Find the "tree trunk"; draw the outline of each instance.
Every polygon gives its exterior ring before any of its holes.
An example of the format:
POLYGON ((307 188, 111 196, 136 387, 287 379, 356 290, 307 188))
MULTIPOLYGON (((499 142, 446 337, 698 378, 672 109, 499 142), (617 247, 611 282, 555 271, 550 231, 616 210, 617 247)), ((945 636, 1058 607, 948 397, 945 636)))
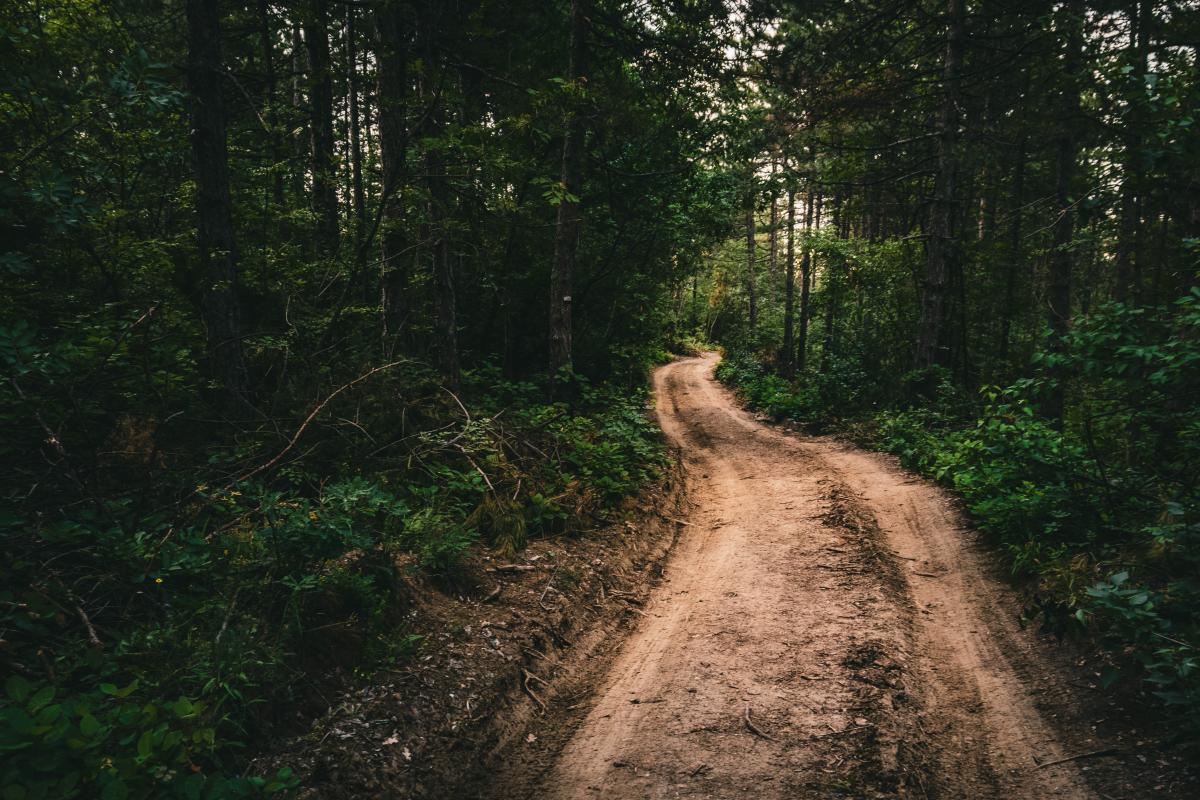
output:
POLYGON ((999 359, 1002 365, 1007 362, 1011 338, 1011 330, 1014 314, 1016 283, 1018 271, 1023 260, 1022 231, 1023 223, 1024 187, 1027 151, 1027 138, 1022 136, 1017 150, 1012 189, 1013 207, 1011 218, 1010 241, 1005 280, 1005 289, 1004 300, 1001 311, 1001 327, 999 347, 999 359))
POLYGON ((448 228, 450 196, 446 180, 445 167, 439 151, 431 148, 425 155, 425 165, 430 192, 430 225, 432 240, 431 249, 435 298, 435 345, 436 361, 440 375, 448 388, 456 392, 460 382, 460 373, 457 338, 456 300, 448 228))
POLYGON ((786 222, 788 235, 786 248, 783 353, 783 364, 785 376, 791 377, 794 373, 794 344, 793 340, 795 277, 795 188, 789 187, 787 194, 786 222))
POLYGON ((268 136, 268 151, 270 162, 270 177, 269 202, 281 207, 284 202, 284 177, 280 167, 281 149, 276 106, 277 78, 274 63, 274 31, 271 24, 268 0, 258 0, 259 29, 260 43, 264 65, 264 108, 267 124, 270 129, 268 136))
POLYGON ((771 198, 769 222, 769 250, 768 262, 770 275, 773 281, 778 272, 778 226, 779 222, 778 203, 778 197, 774 182, 774 177, 776 166, 773 160, 771 167, 772 180, 771 185, 771 198))
POLYGON ((397 2, 383 0, 375 9, 379 143, 382 173, 380 219, 380 288, 381 328, 385 354, 391 356, 408 315, 407 292, 408 276, 407 259, 403 257, 405 245, 402 187, 405 176, 407 140, 407 107, 409 99, 409 80, 407 67, 409 29, 402 6, 397 2))
POLYGON ((353 212, 355 221, 356 243, 362 238, 365 228, 365 198, 362 163, 361 122, 359 104, 358 57, 357 46, 357 9, 352 5, 346 5, 346 39, 347 85, 349 121, 350 157, 353 212))
POLYGON ((747 269, 746 275, 748 299, 749 325, 752 335, 757 329, 757 318, 758 314, 757 301, 756 270, 756 241, 755 200, 753 186, 753 170, 751 169, 746 198, 745 221, 745 226, 747 269))
POLYGON ((944 94, 939 127, 938 170, 931 212, 925 275, 921 286, 920 309, 915 354, 915 366, 920 369, 939 363, 939 343, 943 321, 944 299, 947 278, 951 271, 951 261, 957 257, 953 230, 956 207, 957 131, 959 120, 959 91, 965 11, 965 0, 948 0, 947 42, 943 73, 944 94))
MULTIPOLYGON (((1050 330, 1048 349, 1052 356, 1062 353, 1070 322, 1071 291, 1073 260, 1070 245, 1073 239, 1075 214, 1071 199, 1071 185, 1076 170, 1079 147, 1075 134, 1080 108, 1080 68, 1082 41, 1083 11, 1079 0, 1069 0, 1063 7, 1064 72, 1058 133, 1055 144, 1055 195, 1058 208, 1058 216, 1053 226, 1052 239, 1053 243, 1049 265, 1047 300, 1047 320, 1050 330)), ((1060 365, 1053 362, 1049 371, 1052 385, 1047 398, 1044 414, 1052 420, 1061 421, 1064 409, 1064 373, 1060 365)))
POLYGON ((328 0, 311 0, 305 17, 303 30, 308 59, 308 86, 310 154, 310 166, 312 174, 312 208, 317 218, 316 240, 318 253, 326 257, 337 251, 339 234, 333 123, 333 97, 328 26, 328 0))
POLYGON ((191 139, 197 188, 197 236, 200 279, 204 287, 201 302, 210 370, 222 383, 231 407, 247 403, 247 376, 241 344, 240 311, 238 297, 238 254, 234 231, 228 162, 226 116, 222 91, 224 70, 222 62, 220 21, 217 0, 187 0, 188 50, 187 74, 190 93, 191 139))
MULTIPOLYGON (((304 42, 299 21, 294 21, 292 25, 292 44, 290 54, 292 107, 298 110, 304 108, 303 91, 304 61, 304 42)), ((291 136, 292 156, 290 168, 292 193, 294 202, 299 203, 306 194, 304 175, 305 170, 297 166, 306 162, 308 146, 304 141, 302 130, 298 126, 291 136)))
POLYGON ((1123 122, 1122 133, 1123 145, 1118 232, 1116 251, 1116 282, 1114 288, 1114 298, 1121 302, 1140 299, 1141 278, 1142 220, 1142 197, 1144 180, 1141 150, 1143 146, 1142 121, 1148 113, 1140 99, 1145 91, 1144 77, 1147 70, 1152 4, 1146 0, 1133 0, 1128 9, 1130 37, 1127 53, 1128 65, 1133 70, 1126 78, 1128 91, 1131 95, 1129 112, 1123 122))
MULTIPOLYGON (((797 352, 796 363, 799 370, 804 371, 806 364, 808 327, 811 314, 810 308, 811 274, 811 250, 806 241, 801 258, 801 288, 799 326, 797 341, 797 352)), ((810 187, 806 195, 805 226, 805 234, 811 233, 814 222, 814 211, 818 204, 810 187)))
POLYGON ((825 303, 823 325, 822 347, 819 368, 822 373, 828 371, 835 346, 835 321, 837 309, 837 296, 839 282, 838 273, 840 254, 833 252, 827 254, 825 260, 826 267, 822 290, 824 294, 825 303))
MULTIPOLYGON (((549 337, 549 370, 553 381, 563 370, 572 371, 572 309, 573 271, 581 224, 579 201, 586 130, 585 119, 576 99, 572 98, 568 113, 562 153, 561 181, 564 194, 558 203, 550 281, 549 337)), ((587 20, 590 0, 571 0, 569 53, 566 80, 571 83, 585 81, 587 20)))

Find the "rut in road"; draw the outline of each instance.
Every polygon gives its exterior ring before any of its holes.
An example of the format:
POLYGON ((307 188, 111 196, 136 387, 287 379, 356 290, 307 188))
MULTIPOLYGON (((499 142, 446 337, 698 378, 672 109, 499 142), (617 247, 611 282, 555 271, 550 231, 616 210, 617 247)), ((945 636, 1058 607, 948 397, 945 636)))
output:
POLYGON ((954 522, 937 490, 912 481, 880 459, 830 442, 792 437, 757 423, 711 378, 715 354, 665 365, 654 376, 657 413, 668 438, 679 448, 690 475, 694 511, 638 626, 616 655, 587 715, 528 795, 551 798, 788 798, 849 796, 1091 798, 1073 762, 1038 770, 1035 759, 1061 758, 1066 752, 1034 709, 1005 653, 1019 644, 998 617, 954 522))

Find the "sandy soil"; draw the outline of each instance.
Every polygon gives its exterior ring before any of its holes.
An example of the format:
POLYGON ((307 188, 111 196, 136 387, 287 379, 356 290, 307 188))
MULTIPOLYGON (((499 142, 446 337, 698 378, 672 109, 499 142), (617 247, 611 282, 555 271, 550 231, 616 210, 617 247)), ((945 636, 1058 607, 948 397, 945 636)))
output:
POLYGON ((986 556, 940 492, 885 459, 826 439, 794 436, 760 423, 711 378, 715 354, 674 362, 655 373, 658 420, 691 474, 692 511, 661 580, 646 599, 643 618, 597 676, 596 690, 540 764, 526 756, 513 765, 520 781, 497 776, 493 796, 553 798, 786 798, 828 797, 1099 798, 1084 779, 1087 765, 1105 756, 1049 763, 1079 755, 1092 733, 1067 740, 1039 709, 1038 693, 1058 690, 1030 678, 1049 669, 1029 632, 1019 630, 1011 589, 994 580, 986 556))

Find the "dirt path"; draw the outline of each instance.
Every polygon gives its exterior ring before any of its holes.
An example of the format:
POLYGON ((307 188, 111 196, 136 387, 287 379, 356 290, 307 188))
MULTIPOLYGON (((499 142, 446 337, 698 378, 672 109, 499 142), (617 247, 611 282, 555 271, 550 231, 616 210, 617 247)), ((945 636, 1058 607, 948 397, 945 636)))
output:
POLYGON ((715 355, 676 361, 656 373, 655 388, 661 424, 688 464, 695 507, 659 586, 644 607, 645 617, 616 655, 585 718, 550 765, 531 796, 558 798, 755 798, 925 796, 988 798, 1091 798, 1074 761, 1039 769, 1037 763, 1072 755, 1041 719, 1009 654, 1021 645, 998 588, 982 578, 970 541, 961 536, 940 494, 872 456, 826 441, 793 437, 758 423, 710 378, 715 355))

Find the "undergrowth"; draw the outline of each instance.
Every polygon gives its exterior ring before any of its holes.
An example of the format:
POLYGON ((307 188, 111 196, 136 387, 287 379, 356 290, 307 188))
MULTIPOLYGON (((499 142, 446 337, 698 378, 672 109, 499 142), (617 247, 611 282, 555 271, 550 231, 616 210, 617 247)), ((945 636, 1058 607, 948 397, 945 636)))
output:
MULTIPOLYGON (((242 766, 261 743, 323 709, 325 690, 352 675, 405 660, 421 645, 418 633, 405 627, 408 573, 423 573, 449 587, 460 586, 463 555, 476 545, 515 553, 531 538, 583 528, 657 476, 665 461, 656 429, 646 416, 644 392, 577 384, 574 403, 549 403, 545 386, 505 381, 491 368, 468 374, 461 394, 450 394, 422 364, 406 361, 340 394, 291 442, 295 422, 245 428, 229 439, 208 438, 203 419, 124 416, 111 426, 89 464, 69 454, 50 468, 78 481, 76 499, 66 505, 43 492, 46 467, 23 460, 21 436, 0 443, 11 492, 1 522, 6 554, 0 582, 1 654, 8 674, 0 716, 0 782, 5 800, 43 798, 223 798, 271 795, 296 786, 291 772, 245 777, 242 766)), ((29 331, 6 329, 0 343, 7 366, 43 398, 53 397, 75 354, 40 350, 29 331)), ((64 410, 36 408, 9 394, 4 422, 18 425, 39 417, 70 418, 73 403, 88 415, 87 398, 59 396, 64 410)))

